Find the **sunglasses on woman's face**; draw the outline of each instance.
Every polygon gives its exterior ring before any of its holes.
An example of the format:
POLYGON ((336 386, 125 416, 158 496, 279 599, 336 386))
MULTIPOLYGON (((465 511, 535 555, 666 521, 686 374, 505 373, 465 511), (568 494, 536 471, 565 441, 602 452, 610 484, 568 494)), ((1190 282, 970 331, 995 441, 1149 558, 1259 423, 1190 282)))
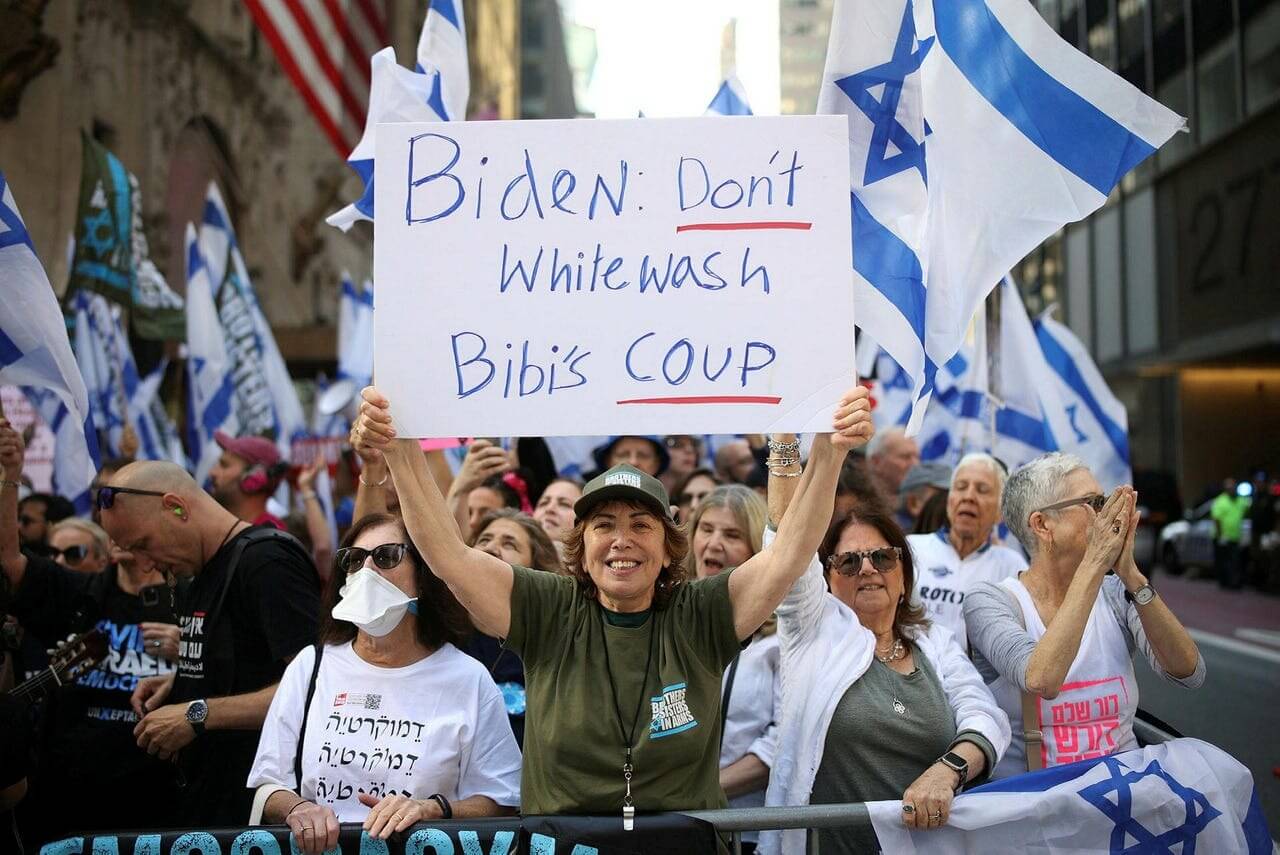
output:
POLYGON ((404 543, 388 543, 369 549, 349 547, 338 550, 335 556, 338 568, 348 574, 356 573, 365 563, 368 557, 372 556, 375 567, 384 571, 392 570, 400 564, 408 548, 404 543))
POLYGON ((847 552, 830 556, 827 563, 829 569, 845 576, 854 576, 860 572, 864 558, 869 559, 873 569, 882 573, 889 572, 897 567, 901 558, 901 548, 891 546, 871 550, 847 552))
POLYGON ((75 545, 62 549, 49 548, 50 553, 53 558, 62 557, 68 566, 74 566, 78 564, 88 556, 90 550, 87 546, 81 545, 75 545))
POLYGON ((1099 513, 1105 505, 1108 498, 1105 494, 1090 494, 1065 500, 1040 508, 1033 512, 1043 512, 1068 508, 1077 505, 1087 505, 1092 508, 1095 513, 1099 513))

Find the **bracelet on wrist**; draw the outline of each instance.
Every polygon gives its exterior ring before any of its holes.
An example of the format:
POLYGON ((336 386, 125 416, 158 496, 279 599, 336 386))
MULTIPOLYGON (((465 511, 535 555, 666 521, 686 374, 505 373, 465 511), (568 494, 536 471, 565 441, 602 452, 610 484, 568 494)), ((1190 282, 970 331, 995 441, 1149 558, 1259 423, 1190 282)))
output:
POLYGON ((299 807, 308 802, 305 798, 300 798, 289 810, 285 815, 284 818, 286 821, 290 815, 299 807))
POLYGON ((381 480, 375 484, 371 484, 365 480, 363 472, 362 471, 358 477, 359 483, 365 486, 379 487, 385 485, 389 477, 389 473, 385 474, 381 480))
POLYGON ((453 813, 451 805, 449 801, 443 794, 437 793, 428 796, 428 799, 434 801, 440 806, 442 813, 442 818, 447 820, 453 818, 453 813))
POLYGON ((800 448, 800 443, 798 439, 791 442, 780 442, 769 439, 767 445, 770 453, 781 457, 798 456, 800 448))
POLYGON ((21 488, 23 482, 16 480, 0 479, 0 488, 12 487, 16 489, 21 488))

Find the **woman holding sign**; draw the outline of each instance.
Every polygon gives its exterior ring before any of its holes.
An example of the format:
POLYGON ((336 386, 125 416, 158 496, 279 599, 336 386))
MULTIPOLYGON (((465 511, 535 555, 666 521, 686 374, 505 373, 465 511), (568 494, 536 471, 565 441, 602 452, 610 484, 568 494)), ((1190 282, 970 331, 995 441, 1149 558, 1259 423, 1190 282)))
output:
POLYGON ((833 421, 833 433, 818 436, 789 514, 771 544, 732 571, 688 582, 682 569, 689 540, 672 518, 667 492, 658 479, 626 464, 615 466, 589 482, 575 507, 577 521, 566 542, 567 577, 531 571, 465 545, 444 501, 413 440, 396 440, 390 403, 373 387, 367 389, 351 439, 356 448, 383 450, 400 495, 409 536, 468 611, 480 631, 504 639, 525 663, 529 723, 526 735, 521 811, 526 814, 615 814, 630 828, 635 812, 724 807, 719 777, 720 693, 723 670, 770 615, 816 551, 832 512, 836 482, 847 451, 865 444, 873 432, 867 389, 854 387, 842 399, 833 421))

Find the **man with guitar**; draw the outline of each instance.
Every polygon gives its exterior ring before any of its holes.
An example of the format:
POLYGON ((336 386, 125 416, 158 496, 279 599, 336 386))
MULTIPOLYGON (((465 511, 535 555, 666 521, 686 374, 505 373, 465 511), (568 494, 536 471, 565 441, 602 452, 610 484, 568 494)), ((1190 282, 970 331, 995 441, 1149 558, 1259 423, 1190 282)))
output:
POLYGON ((190 588, 176 605, 181 636, 177 674, 140 681, 132 700, 141 719, 134 731, 140 748, 162 759, 179 757, 180 805, 167 824, 184 827, 214 827, 243 824, 249 815, 252 795, 245 785, 256 751, 258 734, 288 660, 318 637, 319 578, 309 552, 293 537, 270 526, 255 526, 236 517, 203 490, 185 470, 169 462, 143 461, 126 465, 97 492, 102 524, 115 542, 138 558, 149 562, 172 583, 180 577, 191 578, 190 588))
POLYGON ((48 667, 12 692, 19 698, 43 703, 37 767, 32 775, 31 791, 19 815, 29 845, 60 838, 74 829, 143 826, 164 820, 172 802, 174 768, 138 750, 132 733, 139 720, 130 698, 140 678, 173 673, 177 657, 177 628, 171 592, 160 572, 111 545, 111 563, 99 573, 82 573, 20 548, 14 484, 21 475, 25 453, 22 436, 0 417, 0 565, 13 594, 9 610, 19 619, 27 633, 49 646, 71 634, 80 633, 74 643, 56 651, 48 667), (67 792, 94 793, 67 811, 67 792))

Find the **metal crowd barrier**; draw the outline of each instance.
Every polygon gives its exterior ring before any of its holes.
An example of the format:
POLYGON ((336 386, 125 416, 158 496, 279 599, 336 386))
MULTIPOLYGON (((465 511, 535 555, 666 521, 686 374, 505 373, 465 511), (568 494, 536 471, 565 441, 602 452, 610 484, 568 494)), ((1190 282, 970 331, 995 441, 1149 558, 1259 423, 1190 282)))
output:
POLYGON ((806 829, 806 855, 819 855, 819 830, 833 827, 871 829, 871 820, 866 805, 862 803, 805 806, 748 808, 681 812, 685 815, 711 823, 718 831, 730 833, 733 855, 741 855, 741 835, 743 831, 806 829))

